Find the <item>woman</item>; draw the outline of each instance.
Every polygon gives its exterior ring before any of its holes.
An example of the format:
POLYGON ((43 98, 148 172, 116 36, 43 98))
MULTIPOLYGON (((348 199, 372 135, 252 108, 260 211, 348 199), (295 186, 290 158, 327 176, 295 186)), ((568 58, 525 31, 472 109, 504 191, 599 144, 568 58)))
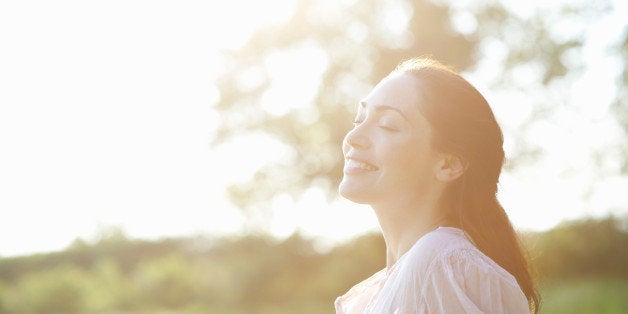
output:
POLYGON ((435 61, 427 59, 413 59, 403 63, 379 83, 359 105, 354 127, 346 136, 342 146, 345 159, 344 176, 339 188, 340 195, 355 202, 370 205, 377 216, 387 248, 386 267, 352 288, 335 302, 337 313, 521 313, 538 312, 539 300, 514 230, 496 196, 498 179, 504 158, 502 133, 487 102, 477 90, 459 75, 435 61))

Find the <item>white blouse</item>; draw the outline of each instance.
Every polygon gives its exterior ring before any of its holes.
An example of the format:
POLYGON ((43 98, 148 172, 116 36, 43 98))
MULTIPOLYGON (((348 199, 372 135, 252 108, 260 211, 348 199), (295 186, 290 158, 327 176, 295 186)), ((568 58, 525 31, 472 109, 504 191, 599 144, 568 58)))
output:
POLYGON ((398 314, 415 313, 529 313, 528 303, 515 278, 509 273, 475 247, 462 230, 451 227, 440 227, 435 230, 422 236, 407 252, 402 255, 390 269, 383 269, 350 289, 347 293, 335 300, 336 313, 341 314, 368 313, 394 313, 398 314))

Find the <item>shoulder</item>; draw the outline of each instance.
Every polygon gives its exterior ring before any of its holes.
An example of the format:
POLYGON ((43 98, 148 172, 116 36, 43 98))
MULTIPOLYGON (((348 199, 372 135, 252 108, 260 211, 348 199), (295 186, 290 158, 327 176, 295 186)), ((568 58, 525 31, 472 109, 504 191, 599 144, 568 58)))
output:
POLYGON ((519 288, 516 279, 476 248, 463 231, 456 228, 442 227, 425 235, 417 241, 411 249, 398 260, 398 267, 394 267, 386 281, 373 312, 383 313, 399 311, 405 313, 479 313, 483 312, 496 313, 527 313, 527 300, 519 288))
POLYGON ((462 252, 471 252, 477 250, 473 244, 466 236, 463 230, 450 227, 439 227, 439 228, 421 237, 409 250, 404 257, 403 266, 406 270, 424 274, 432 267, 434 263, 447 257, 462 252))
POLYGON ((442 309, 462 309, 466 312, 511 313, 528 313, 528 303, 516 280, 512 275, 483 253, 470 241, 462 230, 455 229, 448 232, 434 233, 427 241, 426 250, 431 256, 428 266, 424 269, 423 279, 419 294, 425 306, 442 309), (442 300, 456 300, 444 302, 442 300))
POLYGON ((418 241, 408 252, 408 257, 404 266, 409 270, 420 273, 424 278, 430 276, 457 276, 468 277, 471 275, 479 275, 497 278, 517 285, 516 280, 513 276, 491 259, 480 251, 471 241, 464 231, 457 228, 447 227, 441 227, 436 230, 427 234, 418 241))
POLYGON ((427 261, 419 262, 420 266, 413 270, 421 273, 415 273, 415 278, 421 278, 421 282, 418 288, 419 296, 425 306, 440 309, 447 309, 457 303, 464 312, 494 312, 527 313, 527 300, 514 277, 504 269, 474 246, 462 230, 451 228, 444 228, 426 235, 425 241, 416 245, 413 255, 427 257, 427 261))

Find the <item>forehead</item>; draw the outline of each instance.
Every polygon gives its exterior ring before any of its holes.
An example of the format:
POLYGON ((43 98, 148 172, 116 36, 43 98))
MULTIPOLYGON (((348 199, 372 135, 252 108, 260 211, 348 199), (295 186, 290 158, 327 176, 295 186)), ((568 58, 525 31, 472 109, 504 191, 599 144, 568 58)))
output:
POLYGON ((385 78, 373 88, 373 89, 361 103, 368 109, 369 107, 388 106, 393 107, 402 112, 407 118, 419 118, 420 114, 419 109, 419 86, 418 81, 409 74, 399 73, 394 72, 385 78))

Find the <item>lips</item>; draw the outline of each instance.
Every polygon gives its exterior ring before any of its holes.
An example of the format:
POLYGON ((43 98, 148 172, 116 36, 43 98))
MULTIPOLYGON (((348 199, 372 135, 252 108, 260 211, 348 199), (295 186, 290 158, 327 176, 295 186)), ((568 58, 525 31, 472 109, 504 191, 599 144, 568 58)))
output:
POLYGON ((345 172, 358 172, 375 171, 379 169, 378 167, 371 164, 363 160, 351 157, 348 157, 345 162, 345 172))

